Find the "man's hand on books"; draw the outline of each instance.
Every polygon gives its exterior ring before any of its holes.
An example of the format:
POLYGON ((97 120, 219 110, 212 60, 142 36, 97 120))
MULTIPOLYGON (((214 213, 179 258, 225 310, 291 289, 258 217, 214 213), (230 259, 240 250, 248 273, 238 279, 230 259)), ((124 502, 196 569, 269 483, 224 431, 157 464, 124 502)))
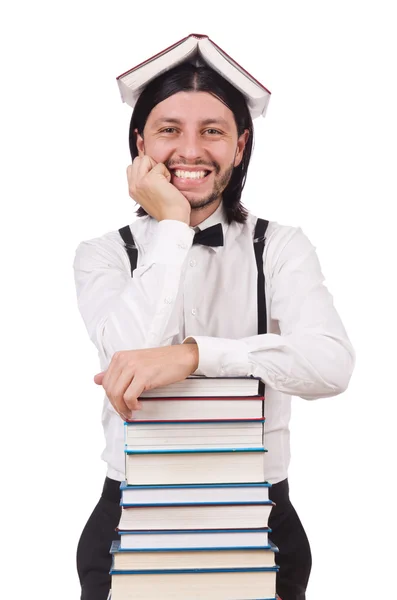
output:
POLYGON ((198 367, 198 346, 194 343, 190 343, 138 350, 121 351, 114 354, 107 370, 94 376, 95 383, 104 387, 107 397, 120 416, 125 420, 131 418, 131 411, 137 410, 141 407, 138 399, 142 392, 183 380, 193 373, 198 367))
POLYGON ((136 157, 131 165, 127 166, 127 177, 130 197, 140 204, 146 212, 158 221, 168 219, 179 220, 188 224, 190 223, 191 206, 187 200, 183 195, 175 186, 170 183, 171 179, 171 174, 163 163, 156 163, 150 156, 146 155, 142 157, 136 157))

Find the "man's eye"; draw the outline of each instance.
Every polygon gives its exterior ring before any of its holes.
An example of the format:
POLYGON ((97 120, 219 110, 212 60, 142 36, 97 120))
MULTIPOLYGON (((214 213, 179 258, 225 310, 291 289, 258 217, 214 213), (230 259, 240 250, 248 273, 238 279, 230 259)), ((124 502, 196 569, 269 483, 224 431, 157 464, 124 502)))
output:
POLYGON ((177 130, 176 129, 172 127, 168 127, 163 129, 162 128, 161 133, 173 133, 177 130))
POLYGON ((216 135, 216 134, 220 135, 221 133, 220 131, 213 128, 210 128, 206 130, 206 132, 211 134, 212 135, 216 135))

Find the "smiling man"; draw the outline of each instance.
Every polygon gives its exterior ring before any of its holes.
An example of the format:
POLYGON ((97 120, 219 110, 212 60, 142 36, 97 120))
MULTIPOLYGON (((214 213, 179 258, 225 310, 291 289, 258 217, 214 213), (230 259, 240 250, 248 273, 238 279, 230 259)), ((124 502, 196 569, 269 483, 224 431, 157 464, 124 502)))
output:
MULTIPOLYGON (((110 548, 120 516, 120 483, 124 478, 123 420, 140 407, 138 397, 145 390, 185 379, 191 373, 209 376, 258 376, 266 382, 266 466, 264 478, 273 484, 269 496, 277 503, 271 514, 272 541, 279 547, 277 591, 283 600, 304 600, 311 567, 311 554, 307 536, 289 498, 288 471, 290 457, 289 430, 292 395, 308 399, 334 396, 346 390, 354 365, 354 352, 327 289, 314 248, 301 229, 259 219, 242 206, 241 198, 253 145, 253 122, 244 96, 220 75, 204 65, 181 64, 152 80, 140 94, 132 115, 129 138, 132 163, 127 170, 129 194, 139 205, 136 220, 127 227, 79 244, 74 264, 78 304, 90 337, 98 350, 102 370, 94 379, 105 391, 103 418, 106 446, 102 456, 109 467, 102 494, 79 540, 77 559, 83 600, 106 600, 110 584, 110 548), (131 263, 131 247, 137 250, 137 265, 131 263)), ((263 190, 257 189, 257 197, 263 201, 263 190)))

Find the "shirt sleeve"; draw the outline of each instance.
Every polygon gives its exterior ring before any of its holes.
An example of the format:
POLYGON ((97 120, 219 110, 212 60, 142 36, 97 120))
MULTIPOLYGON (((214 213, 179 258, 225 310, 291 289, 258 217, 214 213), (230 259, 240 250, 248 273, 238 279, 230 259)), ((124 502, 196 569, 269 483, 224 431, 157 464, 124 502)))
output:
POLYGON ((114 240, 98 238, 80 243, 77 248, 73 265, 78 306, 90 338, 97 348, 101 357, 107 364, 116 351, 168 345, 179 331, 177 312, 175 308, 184 262, 193 240, 194 232, 186 223, 173 220, 163 220, 158 223, 155 241, 145 260, 145 264, 136 268, 132 277, 127 255, 123 246, 114 240))
POLYGON ((277 322, 279 333, 267 333, 239 339, 228 339, 200 336, 188 336, 183 343, 197 342, 199 353, 199 365, 195 374, 209 376, 259 376, 272 388, 287 394, 300 396, 305 399, 333 396, 346 390, 354 368, 355 353, 333 303, 333 298, 324 284, 324 279, 315 249, 300 228, 292 228, 292 233, 281 241, 271 237, 264 252, 265 275, 270 297, 270 319, 277 322))

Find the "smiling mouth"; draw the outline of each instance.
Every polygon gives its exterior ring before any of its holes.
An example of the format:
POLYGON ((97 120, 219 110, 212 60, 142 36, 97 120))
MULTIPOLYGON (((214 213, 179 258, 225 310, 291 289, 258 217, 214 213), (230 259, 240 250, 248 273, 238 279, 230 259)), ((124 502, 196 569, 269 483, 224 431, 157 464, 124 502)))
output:
POLYGON ((177 179, 184 180, 190 180, 192 181, 203 180, 212 172, 204 169, 199 171, 187 171, 180 169, 172 169, 171 171, 173 176, 177 179))

